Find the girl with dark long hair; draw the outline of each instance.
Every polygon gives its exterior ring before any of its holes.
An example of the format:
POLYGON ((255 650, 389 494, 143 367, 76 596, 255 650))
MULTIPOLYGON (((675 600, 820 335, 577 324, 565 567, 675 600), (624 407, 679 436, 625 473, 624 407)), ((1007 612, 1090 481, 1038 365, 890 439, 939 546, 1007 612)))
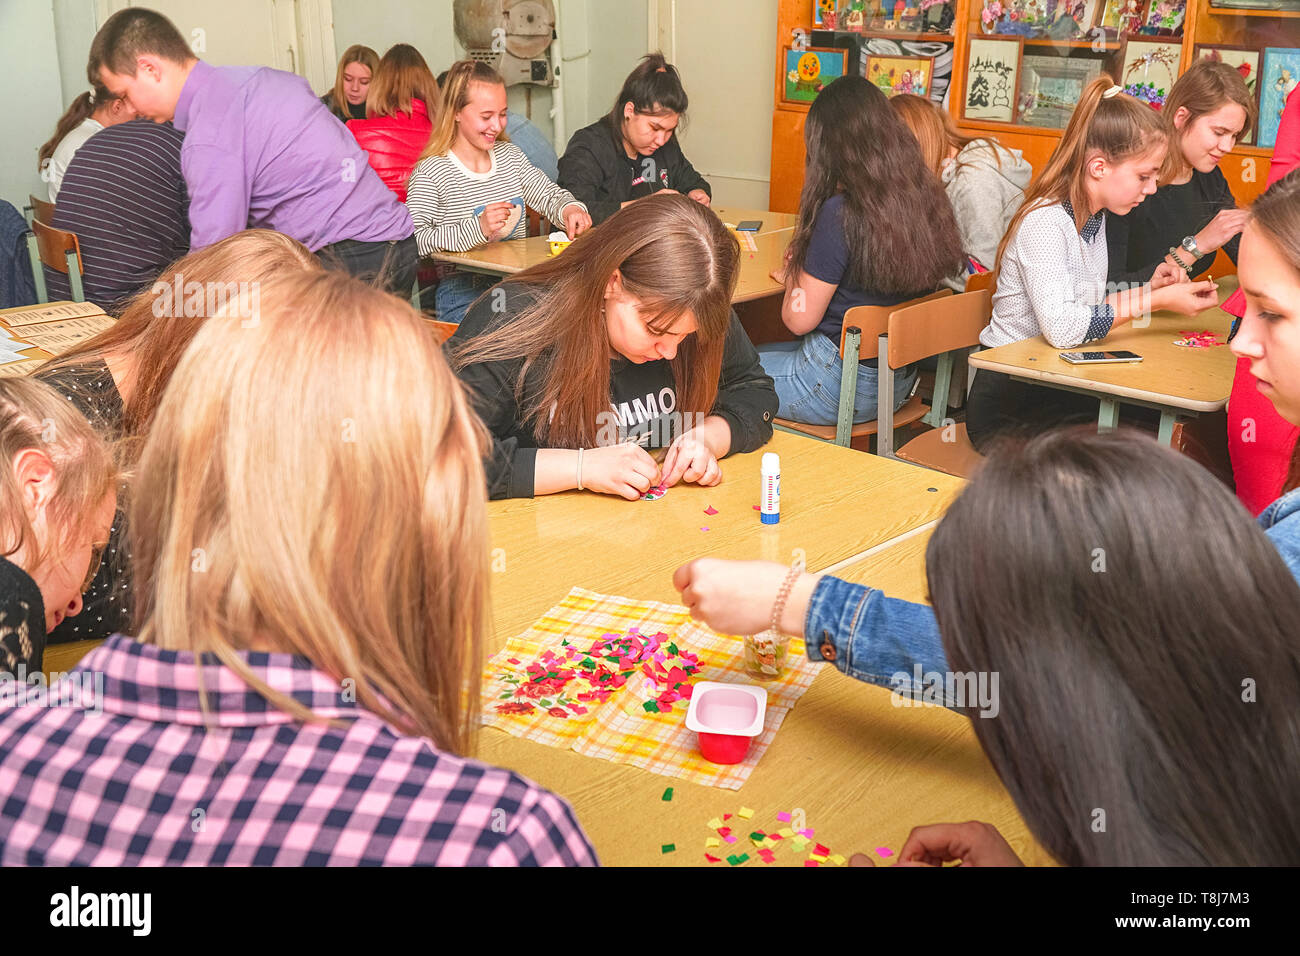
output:
POLYGON ((486 468, 490 497, 521 497, 584 489, 635 499, 653 487, 683 481, 712 486, 722 479, 719 461, 731 453, 752 451, 769 441, 777 402, 772 384, 730 305, 738 275, 739 243, 705 206, 678 195, 664 195, 623 208, 595 230, 582 235, 562 254, 511 277, 474 303, 449 344, 454 363, 494 441, 486 468), (662 464, 649 451, 667 448, 662 464))
MULTIPOLYGON (((809 112, 805 130, 807 161, 798 219, 784 269, 773 275, 787 285, 781 319, 798 341, 764 346, 759 351, 764 370, 774 378, 782 417, 807 424, 833 425, 837 422, 841 371, 839 348, 845 311, 856 306, 897 304, 934 291, 946 277, 961 271, 964 260, 954 212, 939 181, 924 164, 918 143, 877 87, 861 77, 842 77, 820 92, 809 112)), ((877 364, 875 359, 859 363, 854 421, 863 422, 877 418, 877 364)), ((917 371, 911 367, 896 374, 895 408, 901 406, 913 388, 917 371)))

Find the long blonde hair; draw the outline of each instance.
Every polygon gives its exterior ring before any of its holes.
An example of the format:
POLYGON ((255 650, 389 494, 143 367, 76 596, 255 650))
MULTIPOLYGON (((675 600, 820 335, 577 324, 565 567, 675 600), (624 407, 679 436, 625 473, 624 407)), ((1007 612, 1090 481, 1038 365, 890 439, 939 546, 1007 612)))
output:
POLYGON ((417 99, 424 103, 427 115, 431 122, 436 122, 441 99, 440 89, 425 60, 415 47, 405 43, 392 46, 381 58, 368 89, 366 104, 366 118, 386 117, 413 113, 411 101, 417 99))
POLYGON ((100 334, 82 342, 36 369, 34 375, 43 376, 97 360, 107 353, 131 354, 135 366, 123 405, 122 438, 127 440, 123 450, 129 460, 138 438, 143 435, 182 354, 203 322, 221 306, 237 297, 241 286, 248 289, 288 270, 318 270, 322 267, 318 259, 301 243, 281 233, 264 229, 244 230, 185 256, 163 270, 154 285, 129 300, 117 322, 100 334))
POLYGON ((23 548, 25 569, 29 574, 40 567, 66 543, 84 535, 90 518, 121 478, 114 460, 114 451, 67 399, 48 385, 28 377, 0 378, 0 555, 9 556, 23 548), (47 507, 47 525, 62 540, 40 540, 32 526, 13 468, 14 457, 26 449, 37 449, 48 455, 56 472, 56 491, 47 507))
POLYGON ((504 326, 466 340, 452 354, 457 369, 476 363, 523 358, 525 362, 514 388, 525 419, 545 447, 586 448, 598 443, 601 414, 611 409, 610 348, 603 301, 609 281, 618 269, 625 292, 639 301, 642 313, 655 316, 648 325, 654 333, 668 330, 685 311, 694 314, 699 331, 684 337, 671 364, 682 411, 709 415, 716 400, 734 290, 739 274, 739 243, 712 211, 685 196, 665 194, 622 208, 596 228, 584 233, 562 254, 512 276, 508 281, 537 289, 535 301, 504 326), (534 362, 545 362, 542 384, 536 395, 525 394, 525 378, 534 362))
POLYGON ((1020 207, 1010 221, 998 249, 994 272, 999 270, 1004 252, 1026 214, 1035 208, 1068 201, 1073 209, 1076 229, 1081 229, 1089 217, 1086 187, 1086 163, 1090 154, 1099 153, 1109 162, 1117 163, 1142 154, 1165 141, 1166 137, 1160 114, 1126 93, 1116 92, 1107 95, 1114 86, 1113 78, 1103 73, 1085 88, 1063 135, 1042 173, 1030 186, 1020 207))
POLYGON ((350 115, 350 105, 347 100, 344 85, 344 74, 346 67, 354 63, 360 63, 370 70, 372 82, 380 61, 376 52, 367 46, 356 43, 345 50, 338 63, 335 83, 329 95, 335 109, 345 117, 350 115))
POLYGON ((129 525, 137 578, 137 630, 140 640, 167 649, 213 653, 272 703, 301 721, 324 719, 255 678, 237 651, 262 647, 302 655, 341 682, 352 680, 358 704, 403 732, 428 738, 445 751, 468 753, 478 720, 477 690, 486 618, 488 540, 482 464, 486 437, 425 323, 409 304, 337 271, 316 271, 276 277, 263 285, 256 321, 220 314, 201 326, 159 406, 141 457, 129 525))
POLYGON ((1158 176, 1158 183, 1164 185, 1186 175, 1190 168, 1182 150, 1182 136, 1196 119, 1229 103, 1237 103, 1245 113, 1245 123, 1237 142, 1250 131, 1256 120, 1256 108, 1254 100, 1241 75, 1236 69, 1220 61, 1200 58, 1174 84, 1162 108, 1169 148, 1158 176), (1182 130, 1176 127, 1174 121, 1179 108, 1188 111, 1182 130))
MULTIPOLYGON (((471 84, 478 83, 505 86, 504 78, 495 70, 486 64, 478 61, 463 60, 454 63, 447 72, 437 116, 429 141, 420 156, 420 160, 435 156, 444 156, 449 153, 457 135, 456 116, 469 103, 471 84)), ((503 129, 497 137, 496 142, 509 142, 503 129)))

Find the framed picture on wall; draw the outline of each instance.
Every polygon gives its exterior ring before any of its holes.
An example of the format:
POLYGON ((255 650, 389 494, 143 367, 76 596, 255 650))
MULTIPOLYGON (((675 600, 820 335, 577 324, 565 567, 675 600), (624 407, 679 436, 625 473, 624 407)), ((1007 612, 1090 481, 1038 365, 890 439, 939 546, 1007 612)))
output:
POLYGON ((847 57, 846 50, 812 47, 802 50, 796 50, 788 47, 783 50, 784 72, 781 103, 809 105, 826 85, 845 74, 847 57))
POLYGON ((1099 24, 1109 36, 1137 35, 1145 22, 1148 4, 1148 0, 1107 0, 1099 24))
POLYGON ((969 44, 962 116, 967 119, 1010 123, 1014 121, 1020 65, 1022 42, 1020 38, 971 37, 969 44))
POLYGON ((1300 49, 1268 47, 1263 52, 1260 80, 1259 127, 1258 146, 1272 148, 1275 144, 1281 114, 1288 97, 1300 81, 1300 49))
POLYGON ((1151 0, 1142 32, 1147 35, 1181 36, 1186 12, 1186 0, 1151 0))
POLYGON ((1106 58, 1091 56, 1064 56, 1053 54, 1026 54, 1022 58, 1017 123, 1043 128, 1065 129, 1085 87, 1103 71, 1106 58))
POLYGON ((1162 109, 1166 98, 1179 74, 1181 55, 1181 44, 1177 42, 1161 41, 1129 38, 1124 45, 1118 82, 1127 93, 1158 110, 1162 109))
POLYGON ((934 58, 929 56, 905 56, 867 55, 866 78, 888 96, 908 93, 928 98, 934 73, 934 58))
MULTIPOLYGON (((1259 103, 1259 76, 1261 53, 1259 49, 1241 46, 1198 44, 1195 48, 1194 59, 1208 59, 1226 64, 1236 69, 1241 75, 1258 107, 1259 103)), ((1253 144, 1259 125, 1258 121, 1255 128, 1239 141, 1244 144, 1253 144)))
POLYGON ((836 30, 836 12, 837 0, 812 0, 814 26, 822 29, 831 30, 836 30))
POLYGON ((1098 16, 1104 6, 1104 0, 1060 0, 1053 11, 1049 27, 1049 35, 1062 39, 1085 36, 1095 24, 1098 16))

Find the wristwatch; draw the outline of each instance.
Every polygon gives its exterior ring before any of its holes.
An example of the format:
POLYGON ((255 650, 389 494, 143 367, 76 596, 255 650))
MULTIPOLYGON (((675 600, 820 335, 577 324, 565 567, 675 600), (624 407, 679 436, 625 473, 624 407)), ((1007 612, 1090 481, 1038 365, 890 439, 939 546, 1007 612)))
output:
POLYGON ((1192 257, 1194 261, 1202 257, 1202 254, 1197 244, 1194 236, 1186 236, 1181 243, 1181 247, 1187 251, 1192 257))

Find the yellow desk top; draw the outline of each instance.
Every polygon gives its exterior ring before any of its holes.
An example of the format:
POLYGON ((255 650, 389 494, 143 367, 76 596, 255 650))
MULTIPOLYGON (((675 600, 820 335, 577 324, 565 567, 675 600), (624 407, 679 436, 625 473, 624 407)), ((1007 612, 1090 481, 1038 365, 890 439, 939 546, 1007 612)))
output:
POLYGON ((713 489, 679 483, 658 501, 634 501, 577 491, 537 498, 496 501, 488 504, 493 562, 492 589, 497 641, 493 651, 559 601, 574 585, 633 598, 679 603, 671 578, 677 566, 699 556, 793 562, 796 549, 803 549, 807 568, 819 571, 937 519, 963 484, 960 479, 779 431, 763 450, 722 460, 723 483, 713 489), (753 507, 759 500, 761 456, 770 450, 781 456, 781 522, 764 526, 753 507))
MULTIPOLYGON (((746 219, 761 219, 764 224, 760 232, 752 235, 757 250, 750 250, 742 234, 741 245, 740 274, 733 303, 745 302, 783 292, 785 287, 771 278, 770 272, 782 264, 784 251, 792 236, 794 215, 757 210, 731 209, 715 209, 728 222, 736 222, 746 219)), ((515 274, 550 257, 549 240, 545 237, 530 238, 489 243, 461 253, 435 252, 429 257, 435 261, 475 271, 504 276, 515 274)))
MULTIPOLYGON (((709 864, 704 857, 708 819, 748 806, 757 812, 741 829, 737 849, 708 850, 715 856, 748 851, 752 865, 762 865, 742 834, 754 829, 774 829, 776 812, 802 808, 817 840, 844 856, 864 851, 881 865, 891 862, 876 855, 877 846, 899 851, 913 826, 975 819, 995 825, 1026 864, 1045 865, 1053 862, 1031 835, 979 746, 967 718, 938 707, 898 707, 888 689, 860 683, 823 664, 813 685, 787 716, 778 735, 745 785, 737 792, 708 787, 543 746, 488 728, 480 735, 480 758, 516 770, 568 799, 604 865, 709 866, 729 868, 726 863, 709 864), (675 790, 671 803, 661 800, 665 787, 675 790), (663 855, 661 846, 672 843, 677 850, 663 855)), ((924 598, 923 557, 928 528, 834 573, 848 580, 866 581, 899 598, 918 600, 924 598)), ((499 626, 517 595, 498 588, 494 602, 499 626)), ((774 865, 802 865, 803 858, 778 847, 774 865)), ((876 490, 872 499, 891 509, 889 492, 876 490)))
MULTIPOLYGON (((1149 325, 1139 329, 1127 324, 1103 340, 1073 349, 1055 349, 1041 336, 974 353, 968 358, 971 365, 1031 380, 1062 385, 1199 413, 1221 410, 1229 399, 1236 362, 1227 345, 1208 348, 1189 348, 1172 345, 1182 332, 1212 331, 1225 341, 1233 318, 1219 307, 1191 317, 1162 312, 1153 313, 1149 325), (1074 366, 1059 357, 1060 351, 1130 350, 1144 357, 1141 363, 1074 366)), ((1221 303, 1238 286, 1235 275, 1217 281, 1221 303)))

